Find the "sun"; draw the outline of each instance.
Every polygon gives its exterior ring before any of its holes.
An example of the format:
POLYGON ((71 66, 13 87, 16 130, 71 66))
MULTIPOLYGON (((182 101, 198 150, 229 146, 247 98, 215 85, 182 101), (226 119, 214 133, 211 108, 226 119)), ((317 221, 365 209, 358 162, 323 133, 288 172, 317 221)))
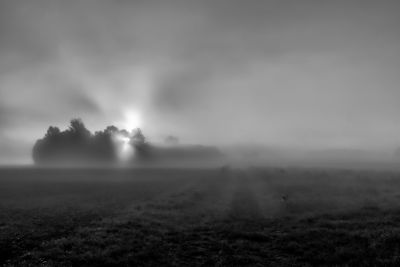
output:
POLYGON ((133 131, 132 130, 140 127, 141 126, 141 122, 139 113, 137 111, 131 110, 129 110, 124 113, 124 128, 129 131, 133 131))
POLYGON ((130 145, 130 138, 122 136, 119 136, 118 138, 122 143, 122 152, 124 152, 124 153, 129 149, 130 145))
POLYGON ((130 143, 130 138, 121 134, 118 134, 114 135, 114 140, 117 146, 119 157, 121 161, 128 161, 131 156, 133 155, 133 151, 132 147, 130 143))

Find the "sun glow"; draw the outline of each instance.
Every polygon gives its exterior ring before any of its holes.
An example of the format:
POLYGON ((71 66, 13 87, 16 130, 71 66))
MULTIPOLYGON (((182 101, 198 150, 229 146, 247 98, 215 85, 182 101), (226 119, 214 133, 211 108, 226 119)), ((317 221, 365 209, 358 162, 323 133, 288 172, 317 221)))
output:
POLYGON ((116 143, 118 148, 118 152, 119 154, 120 160, 124 161, 128 161, 131 156, 133 155, 133 151, 132 147, 130 143, 130 138, 120 134, 116 134, 114 137, 116 143))
POLYGON ((130 111, 126 111, 124 115, 124 122, 123 124, 125 129, 129 131, 133 131, 132 130, 140 127, 141 126, 141 122, 139 113, 137 111, 129 110, 130 111))
POLYGON ((131 144, 131 133, 137 128, 141 127, 141 121, 139 112, 133 109, 124 109, 122 114, 122 118, 117 124, 121 131, 114 133, 113 138, 118 154, 119 158, 121 162, 128 162, 132 158, 134 154, 134 150, 131 144))

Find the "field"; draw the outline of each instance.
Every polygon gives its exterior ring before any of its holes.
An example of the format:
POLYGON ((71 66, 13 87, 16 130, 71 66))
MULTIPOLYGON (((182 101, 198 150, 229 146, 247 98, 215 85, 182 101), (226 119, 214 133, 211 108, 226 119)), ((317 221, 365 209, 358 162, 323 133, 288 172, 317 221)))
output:
POLYGON ((400 266, 400 173, 387 172, 311 169, 250 168, 245 169, 56 169, 4 168, 0 170, 0 265, 7 266, 327 266, 349 265, 400 266))

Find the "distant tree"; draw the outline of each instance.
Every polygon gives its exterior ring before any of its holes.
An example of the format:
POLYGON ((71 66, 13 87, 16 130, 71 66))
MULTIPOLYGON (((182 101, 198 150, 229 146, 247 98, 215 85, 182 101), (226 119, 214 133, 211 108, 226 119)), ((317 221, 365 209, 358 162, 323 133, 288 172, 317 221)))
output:
POLYGON ((118 152, 113 140, 113 134, 119 130, 109 127, 108 127, 103 131, 98 131, 94 134, 91 145, 91 154, 94 160, 99 161, 115 161, 117 160, 118 152))
POLYGON ((35 143, 32 150, 32 156, 35 163, 40 163, 44 161, 44 155, 43 150, 45 141, 42 139, 40 139, 35 142, 35 143))
POLYGON ((70 125, 68 130, 67 133, 74 141, 80 142, 84 142, 88 140, 91 136, 91 134, 84 124, 81 119, 73 119, 70 121, 70 125))
POLYGON ((165 143, 169 145, 176 145, 180 142, 179 141, 178 137, 171 135, 167 136, 165 139, 165 143))
POLYGON ((124 129, 120 130, 119 129, 118 133, 123 136, 129 138, 130 138, 130 135, 128 131, 124 129))
POLYGON ((111 134, 114 134, 119 132, 119 129, 115 126, 112 125, 107 127, 106 128, 104 131, 111 134))
POLYGON ((55 139, 60 138, 61 135, 60 134, 61 132, 59 128, 57 127, 50 126, 48 129, 46 135, 45 133, 45 138, 50 140, 51 139, 55 139))
POLYGON ((147 142, 145 137, 141 129, 137 127, 137 129, 133 131, 133 134, 130 140, 130 144, 132 145, 135 150, 135 154, 137 159, 148 159, 150 156, 150 146, 147 142))
POLYGON ((140 146, 146 144, 146 139, 140 128, 137 128, 137 129, 133 131, 133 135, 132 136, 131 141, 134 146, 140 146))
POLYGON ((85 160, 92 160, 92 152, 91 133, 80 119, 74 119, 70 121, 70 125, 68 129, 62 132, 56 127, 50 126, 47 131, 44 137, 36 142, 33 149, 33 158, 36 163, 69 162, 75 162, 85 160))
POLYGON ((43 139, 38 140, 35 144, 33 150, 32 155, 35 162, 47 161, 51 159, 54 159, 54 155, 56 152, 60 147, 62 143, 62 135, 60 131, 57 127, 50 126, 47 131, 43 139))
POLYGON ((32 151, 32 155, 35 163, 51 163, 55 162, 60 163, 68 162, 82 164, 86 162, 113 162, 118 160, 118 149, 121 149, 118 143, 118 136, 122 136, 130 140, 130 144, 135 150, 136 159, 141 159, 148 158, 150 154, 150 146, 147 142, 145 137, 140 129, 137 129, 131 133, 123 129, 121 130, 114 126, 109 126, 102 131, 96 131, 93 136, 81 119, 72 119, 67 130, 63 131, 56 127, 50 126, 43 138, 36 141, 32 151))

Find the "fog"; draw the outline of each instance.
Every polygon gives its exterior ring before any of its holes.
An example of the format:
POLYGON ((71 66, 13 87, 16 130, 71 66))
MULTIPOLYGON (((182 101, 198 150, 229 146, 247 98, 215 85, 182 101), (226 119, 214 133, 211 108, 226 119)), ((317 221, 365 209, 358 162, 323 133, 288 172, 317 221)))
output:
MULTIPOLYGON (((216 145, 234 157, 243 158, 236 152, 254 148, 252 152, 270 156, 270 151, 276 151, 274 159, 282 162, 320 159, 322 152, 330 160, 351 158, 365 161, 391 161, 394 150, 400 145, 400 62, 399 1, 360 1, 331 1, 310 0, 294 1, 241 1, 235 0, 205 1, 126 1, 119 1, 3 0, 0 4, 0 163, 30 163, 33 143, 43 136, 48 126, 53 125, 65 129, 71 118, 81 117, 91 131, 100 130, 111 124, 128 130, 140 126, 150 142, 162 142, 167 135, 178 136, 182 144, 216 145)), ((263 162, 271 159, 266 156, 255 156, 263 162)))

